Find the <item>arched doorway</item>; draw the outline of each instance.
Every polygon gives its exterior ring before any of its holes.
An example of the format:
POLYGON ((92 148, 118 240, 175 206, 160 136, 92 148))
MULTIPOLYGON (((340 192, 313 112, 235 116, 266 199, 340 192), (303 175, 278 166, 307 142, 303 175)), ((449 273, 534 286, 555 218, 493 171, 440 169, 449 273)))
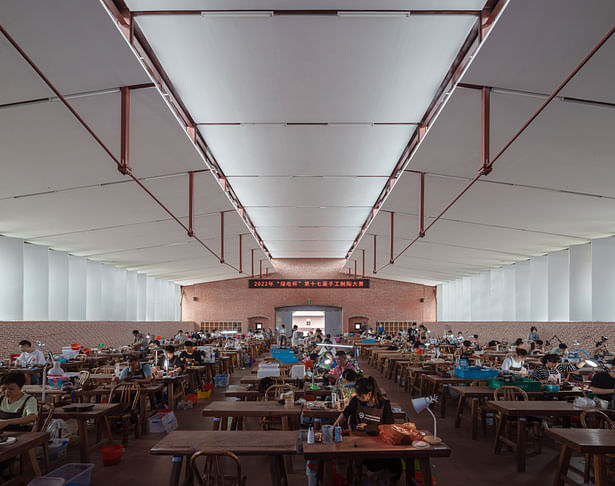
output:
POLYGON ((293 324, 293 317, 295 317, 295 322, 304 323, 304 328, 312 328, 321 327, 315 323, 321 314, 324 318, 324 330, 325 334, 331 334, 333 337, 342 336, 343 332, 342 325, 342 307, 310 305, 299 305, 295 306, 275 307, 275 324, 276 330, 280 328, 283 323, 287 330, 292 328, 293 324), (310 321, 309 327, 306 322, 311 315, 315 316, 310 321))
POLYGON ((253 316, 248 316, 248 329, 254 331, 262 330, 263 332, 267 329, 272 329, 273 331, 269 316, 259 315, 255 315, 253 316))

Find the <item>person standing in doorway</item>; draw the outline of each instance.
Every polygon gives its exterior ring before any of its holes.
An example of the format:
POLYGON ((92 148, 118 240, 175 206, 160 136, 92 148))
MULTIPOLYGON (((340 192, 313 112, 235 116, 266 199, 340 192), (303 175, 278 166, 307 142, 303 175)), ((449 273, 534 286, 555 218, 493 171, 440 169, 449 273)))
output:
POLYGON ((279 346, 285 346, 287 345, 287 341, 285 324, 282 324, 280 329, 279 330, 279 346))
POLYGON ((294 347, 298 346, 298 338, 299 340, 298 331, 298 326, 296 325, 294 325, 291 332, 291 346, 294 347))

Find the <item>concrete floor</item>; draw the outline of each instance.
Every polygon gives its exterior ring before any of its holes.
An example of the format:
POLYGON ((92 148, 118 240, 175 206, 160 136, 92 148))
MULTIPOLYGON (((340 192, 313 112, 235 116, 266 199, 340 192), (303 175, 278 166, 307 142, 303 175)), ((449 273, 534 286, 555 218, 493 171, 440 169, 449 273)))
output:
MULTIPOLYGON (((452 449, 451 458, 433 460, 434 476, 438 485, 493 485, 538 486, 552 483, 560 447, 544 437, 542 454, 528 458, 526 473, 516 473, 514 453, 504 450, 498 457, 492 453, 493 430, 485 437, 480 432, 478 441, 471 441, 469 424, 464 423, 460 429, 455 429, 453 425, 455 406, 452 401, 445 420, 438 420, 439 434, 452 449)), ((104 468, 99 451, 92 455, 92 461, 95 465, 92 477, 92 485, 132 486, 146 484, 153 486, 167 484, 172 463, 169 457, 151 456, 148 451, 165 434, 149 434, 142 438, 130 440, 119 465, 104 468)), ((263 469, 263 459, 258 457, 241 457, 242 464, 248 485, 269 485, 269 468, 263 469)), ((176 412, 180 429, 210 429, 211 419, 200 417, 200 410, 208 401, 201 400, 193 410, 176 412)), ((373 373, 392 401, 402 405, 406 411, 411 410, 410 397, 393 382, 384 378, 365 363, 360 363, 367 374, 373 373)), ((289 474, 289 485, 294 486, 307 485, 304 460, 300 457, 294 457, 294 474, 289 474)), ((410 414, 410 420, 415 422, 420 428, 430 430, 433 425, 431 416, 425 412, 419 416, 410 414)), ((70 446, 67 462, 79 462, 78 446, 70 446)), ((232 375, 231 384, 239 383, 240 376, 250 371, 237 371, 232 375)), ((223 389, 215 389, 213 399, 224 400, 223 389)), ((575 460, 578 466, 582 466, 581 457, 575 460)))

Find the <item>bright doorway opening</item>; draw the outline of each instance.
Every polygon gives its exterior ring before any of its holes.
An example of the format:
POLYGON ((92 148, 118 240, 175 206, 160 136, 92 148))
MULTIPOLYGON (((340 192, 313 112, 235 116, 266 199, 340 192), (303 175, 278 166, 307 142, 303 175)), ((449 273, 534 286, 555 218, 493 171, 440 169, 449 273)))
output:
POLYGON ((309 334, 311 332, 316 332, 316 329, 320 329, 324 334, 325 328, 325 311, 309 310, 292 311, 292 322, 293 328, 296 324, 299 330, 305 335, 309 334))

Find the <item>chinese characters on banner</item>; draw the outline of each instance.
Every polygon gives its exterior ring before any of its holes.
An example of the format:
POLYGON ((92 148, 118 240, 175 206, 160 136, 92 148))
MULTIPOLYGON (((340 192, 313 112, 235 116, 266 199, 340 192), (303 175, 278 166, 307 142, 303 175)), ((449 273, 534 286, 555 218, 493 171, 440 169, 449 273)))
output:
POLYGON ((249 288, 292 289, 331 289, 342 288, 365 289, 369 288, 369 279, 249 279, 249 288))

